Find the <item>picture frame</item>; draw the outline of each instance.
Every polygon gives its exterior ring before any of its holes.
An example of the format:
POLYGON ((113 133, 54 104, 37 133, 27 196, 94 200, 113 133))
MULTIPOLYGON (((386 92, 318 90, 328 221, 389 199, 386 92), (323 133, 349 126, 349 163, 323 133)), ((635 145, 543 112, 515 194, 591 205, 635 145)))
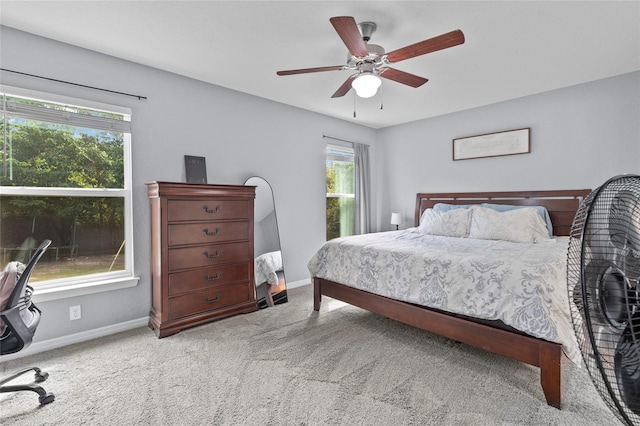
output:
POLYGON ((186 177, 186 183, 196 183, 207 184, 206 161, 205 157, 186 155, 184 157, 186 177))
POLYGON ((453 139, 453 161, 470 159, 513 155, 530 153, 530 127, 512 130, 492 133, 453 139))

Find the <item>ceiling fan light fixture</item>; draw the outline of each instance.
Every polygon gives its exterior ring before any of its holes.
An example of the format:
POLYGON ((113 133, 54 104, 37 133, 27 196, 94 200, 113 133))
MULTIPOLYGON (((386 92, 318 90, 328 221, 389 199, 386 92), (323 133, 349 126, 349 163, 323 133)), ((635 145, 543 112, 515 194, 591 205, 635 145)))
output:
POLYGON ((357 95, 362 98, 368 98, 372 97, 376 94, 378 89, 381 85, 381 79, 373 73, 366 72, 361 74, 353 80, 352 84, 352 88, 355 90, 357 95))

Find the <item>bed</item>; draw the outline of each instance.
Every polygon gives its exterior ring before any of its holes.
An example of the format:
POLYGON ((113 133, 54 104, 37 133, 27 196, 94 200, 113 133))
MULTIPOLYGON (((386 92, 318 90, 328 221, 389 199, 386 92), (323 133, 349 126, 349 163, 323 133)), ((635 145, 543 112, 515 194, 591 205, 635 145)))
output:
MULTIPOLYGON (((540 368, 540 380, 547 404, 561 408, 561 359, 563 352, 575 362, 579 362, 579 351, 576 347, 569 316, 566 287, 566 251, 572 222, 580 203, 591 190, 577 190, 471 193, 417 193, 414 228, 330 240, 319 249, 308 264, 314 284, 314 310, 319 311, 323 295, 336 299, 421 329, 535 366, 540 368), (537 244, 424 234, 419 222, 444 206, 451 210, 461 206, 472 212, 487 212, 486 207, 496 208, 501 212, 512 206, 534 206, 548 215, 545 225, 550 234, 541 237, 537 244), (468 268, 475 256, 493 256, 483 262, 501 267, 471 278, 468 268), (522 288, 518 294, 505 284, 511 276, 516 277, 522 288), (532 300, 541 301, 532 315, 531 310, 519 309, 532 300), (462 308, 450 302, 457 297, 465 303, 462 308), (423 274, 422 279, 410 273, 409 269, 423 274), (542 310, 544 314, 541 321, 535 318, 542 310), (456 269, 461 275, 447 275, 456 269), (424 285, 432 285, 431 290, 425 292, 424 285), (438 283, 437 292, 433 291, 433 283, 438 283), (496 253, 505 254, 503 260, 496 253), (417 260, 407 261, 413 255, 417 260), (427 250, 418 254, 414 250, 427 250), (435 259, 439 255, 448 257, 435 259)), ((532 209, 524 209, 517 214, 531 213, 532 209)))

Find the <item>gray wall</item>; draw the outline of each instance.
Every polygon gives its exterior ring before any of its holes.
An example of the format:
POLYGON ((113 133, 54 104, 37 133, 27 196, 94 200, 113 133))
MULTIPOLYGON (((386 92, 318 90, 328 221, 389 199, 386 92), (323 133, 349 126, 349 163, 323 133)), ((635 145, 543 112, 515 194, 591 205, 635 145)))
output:
POLYGON ((323 133, 371 144, 374 230, 390 230, 389 213, 399 211, 405 215, 405 228, 412 224, 415 192, 431 191, 593 188, 615 173, 640 172, 640 72, 376 131, 367 128, 161 71, 0 26, 1 67, 147 96, 145 101, 2 72, 3 84, 126 106, 133 109, 133 193, 135 253, 135 272, 141 278, 138 287, 40 304, 45 316, 35 340, 42 341, 146 317, 150 306, 149 255, 149 211, 145 183, 153 180, 184 181, 183 154, 206 156, 209 183, 242 184, 249 176, 263 176, 273 187, 288 282, 308 279, 306 263, 325 238, 325 162, 323 133), (450 142, 453 138, 525 127, 531 127, 531 154, 452 162, 450 142), (71 323, 68 319, 68 306, 82 304, 83 319, 71 323))
POLYGON ((185 181, 183 155, 206 156, 208 182, 223 184, 243 184, 250 176, 261 176, 271 184, 275 197, 286 275, 289 282, 308 279, 307 261, 325 240, 325 141, 321 135, 329 134, 350 140, 375 144, 375 131, 369 128, 168 73, 5 27, 0 27, 1 65, 5 68, 113 90, 147 96, 147 101, 2 72, 2 84, 125 106, 132 108, 133 132, 132 142, 135 273, 141 278, 137 287, 87 296, 41 303, 40 307, 45 314, 34 341, 41 341, 145 317, 150 307, 149 209, 145 183, 154 180, 185 181), (69 322, 69 305, 82 304, 82 320, 69 322))
POLYGON ((420 192, 525 190, 595 188, 610 177, 624 173, 640 173, 640 71, 623 75, 429 119, 378 130, 378 161, 386 165, 380 168, 377 218, 383 221, 377 225, 381 229, 391 229, 389 222, 391 212, 403 212, 405 228, 412 226, 415 204, 415 193, 420 192), (452 139, 526 127, 531 128, 531 154, 456 161, 452 161, 452 139))

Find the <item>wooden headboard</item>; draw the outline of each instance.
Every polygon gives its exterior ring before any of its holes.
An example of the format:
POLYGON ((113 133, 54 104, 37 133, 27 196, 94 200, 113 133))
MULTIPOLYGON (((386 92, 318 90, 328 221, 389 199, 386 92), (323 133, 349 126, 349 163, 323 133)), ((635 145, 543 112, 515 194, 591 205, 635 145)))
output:
POLYGON ((533 206, 544 206, 548 211, 553 227, 553 234, 559 236, 565 236, 569 235, 574 218, 578 208, 583 199, 592 191, 588 189, 579 190, 555 190, 508 192, 478 192, 456 193, 418 193, 416 199, 415 226, 418 226, 421 215, 425 209, 433 207, 436 203, 459 204, 477 204, 486 203, 533 206))

